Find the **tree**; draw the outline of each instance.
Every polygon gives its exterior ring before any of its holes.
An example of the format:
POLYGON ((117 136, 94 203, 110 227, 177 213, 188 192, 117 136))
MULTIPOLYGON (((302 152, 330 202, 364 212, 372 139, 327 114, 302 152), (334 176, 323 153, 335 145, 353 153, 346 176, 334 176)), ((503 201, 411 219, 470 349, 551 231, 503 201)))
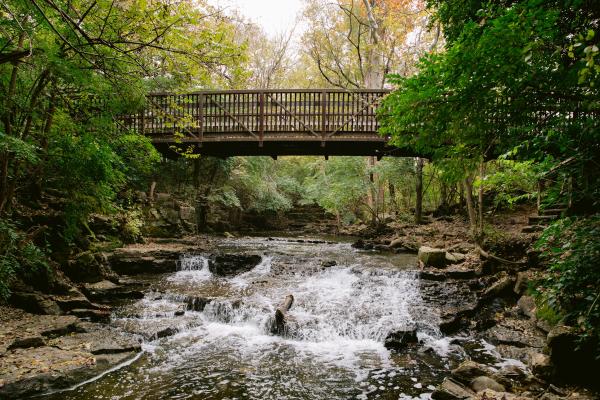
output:
MULTIPOLYGON (((380 111, 382 133, 391 135, 395 145, 432 155, 434 162, 445 164, 464 180, 470 224, 474 230, 476 223, 473 194, 475 176, 479 173, 479 231, 482 227, 481 215, 486 162, 499 159, 544 172, 559 172, 569 177, 575 188, 570 213, 580 217, 561 219, 545 231, 539 244, 549 268, 546 282, 538 287, 540 307, 546 315, 553 313, 578 326, 582 340, 597 353, 600 334, 598 328, 598 274, 590 272, 598 262, 598 251, 591 238, 598 231, 597 214, 600 190, 600 127, 597 119, 600 77, 597 62, 599 39, 597 33, 600 10, 593 1, 542 0, 448 2, 440 0, 429 0, 428 5, 437 9, 435 19, 443 25, 447 44, 445 52, 426 56, 419 62, 419 73, 412 77, 392 76, 390 81, 398 87, 385 101, 380 111)), ((565 193, 551 199, 558 203, 566 201, 565 193)))
MULTIPOLYGON (((89 135, 89 140, 116 146, 112 116, 124 109, 141 104, 147 87, 153 88, 177 85, 194 85, 217 76, 226 76, 229 65, 233 65, 239 51, 226 37, 228 27, 220 20, 211 21, 203 2, 192 7, 190 3, 136 2, 115 4, 109 1, 94 2, 22 1, 15 0, 4 4, 1 47, 6 54, 27 50, 27 55, 9 63, 0 64, 2 100, 0 106, 0 214, 4 214, 12 203, 16 193, 32 174, 52 173, 43 164, 49 165, 52 147, 66 144, 65 138, 70 137, 77 143, 79 136, 89 135), (212 25, 200 29, 201 22, 212 25), (175 71, 187 71, 179 75, 175 71)), ((38 183, 44 181, 39 176, 33 180, 38 183)))

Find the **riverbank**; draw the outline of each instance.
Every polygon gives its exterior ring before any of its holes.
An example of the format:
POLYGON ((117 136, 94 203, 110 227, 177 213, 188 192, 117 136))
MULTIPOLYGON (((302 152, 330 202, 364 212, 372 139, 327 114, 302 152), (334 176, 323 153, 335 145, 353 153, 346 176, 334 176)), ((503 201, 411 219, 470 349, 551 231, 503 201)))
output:
MULTIPOLYGON (((474 398, 497 396, 553 399, 557 397, 583 398, 579 389, 549 385, 555 378, 550 358, 543 353, 550 336, 557 337, 557 332, 538 320, 525 293, 527 275, 521 270, 498 265, 496 260, 483 259, 468 242, 460 241, 460 231, 457 224, 450 221, 414 228, 404 228, 404 238, 422 238, 418 245, 446 246, 443 265, 434 266, 422 258, 419 275, 421 297, 439 311, 439 329, 456 345, 468 346, 461 337, 468 336, 494 345, 493 349, 504 358, 521 361, 527 368, 506 367, 499 369, 495 362, 487 366, 481 359, 479 364, 455 365, 453 372, 446 372, 447 378, 433 393, 433 398, 463 398, 466 394, 474 398), (507 394, 481 392, 483 380, 489 386, 485 389, 500 389, 507 394), (463 369, 479 374, 467 379, 463 369), (451 226, 454 234, 444 231, 443 224, 451 226)), ((178 261, 181 254, 212 254, 222 238, 198 236, 171 240, 159 239, 114 250, 102 256, 111 272, 105 280, 78 283, 77 289, 87 300, 88 313, 75 308, 59 310, 60 315, 34 315, 13 309, 3 308, 2 354, 0 358, 0 394, 12 398, 65 388, 89 379, 135 357, 141 351, 141 343, 160 339, 176 334, 179 328, 168 321, 165 326, 154 324, 152 333, 146 325, 141 331, 121 326, 107 325, 99 315, 108 313, 110 305, 130 304, 143 297, 160 298, 160 293, 151 294, 153 289, 143 284, 139 274, 169 274, 178 270, 178 261)), ((395 232, 395 236, 363 240, 367 245, 356 253, 374 256, 414 251, 404 246, 393 246, 402 237, 395 232)), ((325 241, 306 238, 265 239, 265 250, 279 241, 308 245, 324 245, 325 241)), ((211 301, 205 297, 196 296, 197 302, 183 297, 184 310, 199 311, 211 301)), ((228 259, 233 275, 248 271, 254 264, 242 267, 239 259, 228 259)), ((283 266, 273 268, 274 278, 294 271, 283 266)), ((411 350, 421 352, 434 351, 421 344, 411 350)), ((57 297, 48 296, 43 299, 60 304, 57 297)), ((331 260, 319 260, 322 265, 331 265, 331 260)), ((405 349, 391 350, 401 355, 405 349)))

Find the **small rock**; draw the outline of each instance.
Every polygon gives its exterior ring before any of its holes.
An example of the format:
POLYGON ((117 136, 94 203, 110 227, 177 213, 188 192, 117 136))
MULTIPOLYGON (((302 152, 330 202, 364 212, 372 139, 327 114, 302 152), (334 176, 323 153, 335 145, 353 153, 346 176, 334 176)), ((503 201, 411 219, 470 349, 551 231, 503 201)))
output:
POLYGON ((459 400, 472 398, 476 395, 473 391, 465 387, 459 383, 452 380, 446 377, 443 382, 439 385, 431 395, 431 398, 435 400, 459 400))
POLYGON ((170 327, 168 327, 157 332, 153 335, 153 339, 158 339, 166 337, 175 335, 178 332, 177 329, 170 327))
POLYGON ((220 254, 212 257, 209 262, 209 270, 214 274, 221 276, 230 276, 249 271, 261 262, 262 257, 258 255, 234 254, 220 254))
POLYGON ((529 283, 531 280, 531 273, 527 271, 523 271, 525 272, 518 272, 516 278, 516 280, 514 288, 514 293, 517 294, 522 294, 527 290, 529 283))
POLYGON ((495 282, 483 292, 482 297, 487 298, 501 297, 508 294, 512 289, 514 285, 514 281, 512 277, 511 277, 506 274, 504 274, 495 282))
POLYGON ((213 299, 208 298, 193 296, 186 298, 186 306, 187 310, 200 312, 204 310, 205 306, 210 303, 213 299))
POLYGON ((400 238, 394 238, 389 244, 389 248, 395 249, 396 248, 404 248, 404 239, 400 238))
POLYGON ((453 253, 447 252, 445 255, 446 261, 451 264, 454 264, 461 263, 466 260, 466 256, 464 254, 458 253, 453 253))
POLYGON ((552 364, 551 360, 549 356, 541 353, 533 353, 530 358, 530 367, 533 373, 537 376, 547 381, 552 376, 554 368, 552 364))
POLYGON ((479 376, 474 379, 471 383, 471 387, 475 392, 479 392, 488 389, 493 390, 497 392, 503 392, 506 390, 505 387, 494 380, 486 376, 479 376))
POLYGON ((401 330, 392 332, 386 337, 384 346, 388 349, 401 350, 407 347, 408 344, 417 343, 418 341, 416 330, 401 330))
POLYGON ((177 316, 183 316, 185 313, 185 311, 181 310, 179 310, 175 312, 174 315, 177 316))
POLYGON ((365 244, 364 240, 360 239, 359 239, 350 246, 357 249, 363 249, 365 248, 365 244))
POLYGON ((536 309, 536 305, 534 300, 533 297, 529 296, 523 296, 518 300, 517 304, 521 313, 530 318, 535 318, 536 309))
POLYGON ((441 249, 434 248, 426 246, 420 246, 418 253, 418 257, 419 261, 422 261, 425 266, 442 267, 446 266, 446 254, 445 250, 441 249))
POLYGON ((542 396, 537 399, 541 400, 560 400, 563 398, 553 393, 547 392, 542 395, 542 396))
POLYGON ((321 264, 321 266, 326 268, 334 266, 338 265, 336 264, 338 263, 334 260, 330 260, 326 261, 323 261, 321 264))
POLYGON ((79 318, 89 320, 95 322, 108 322, 110 318, 110 311, 106 310, 90 309, 74 309, 70 311, 70 314, 74 315, 79 318))
POLYGON ((484 365, 469 360, 463 362, 455 369, 451 371, 452 377, 461 382, 466 384, 472 382, 476 377, 486 376, 490 374, 490 370, 484 365))
POLYGON ((8 348, 9 350, 19 348, 28 348, 45 346, 45 339, 41 336, 31 336, 15 339, 13 342, 8 348))

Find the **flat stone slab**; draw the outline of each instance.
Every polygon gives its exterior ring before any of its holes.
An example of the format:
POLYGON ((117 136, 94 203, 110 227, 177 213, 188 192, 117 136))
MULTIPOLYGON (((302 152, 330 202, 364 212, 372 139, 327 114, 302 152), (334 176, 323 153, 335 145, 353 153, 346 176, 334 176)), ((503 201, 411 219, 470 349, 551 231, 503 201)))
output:
POLYGON ((0 398, 19 398, 53 390, 64 389, 93 377, 135 356, 136 352, 131 352, 96 356, 86 351, 65 350, 46 346, 32 349, 18 349, 8 353, 0 358, 0 398))
POLYGON ((102 354, 114 354, 141 351, 141 346, 139 342, 130 336, 108 329, 100 329, 96 331, 69 335, 53 339, 48 341, 48 345, 56 347, 63 350, 74 351, 82 351, 89 352, 95 355, 102 354))
POLYGON ((37 315, 31 314, 17 310, 11 313, 16 317, 0 321, 0 356, 2 356, 13 343, 31 337, 55 337, 82 330, 79 324, 79 319, 74 316, 62 315, 58 316, 52 315, 37 315))
POLYGON ((49 391, 63 389, 91 378, 135 356, 142 348, 136 339, 117 330, 98 324, 80 321, 77 317, 69 315, 36 315, 27 313, 21 310, 0 306, 0 399, 9 398, 20 398, 49 391))

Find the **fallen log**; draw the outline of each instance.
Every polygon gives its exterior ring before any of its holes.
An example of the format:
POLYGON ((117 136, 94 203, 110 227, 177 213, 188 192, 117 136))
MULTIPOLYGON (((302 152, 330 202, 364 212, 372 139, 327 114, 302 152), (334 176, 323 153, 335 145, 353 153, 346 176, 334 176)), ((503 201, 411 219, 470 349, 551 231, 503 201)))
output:
POLYGON ((294 296, 290 294, 285 297, 283 302, 278 306, 275 312, 275 317, 274 324, 272 329, 273 333, 280 334, 284 333, 285 329, 286 321, 287 317, 287 313, 293 304, 294 300, 294 296))
POLYGON ((507 260, 487 252, 480 247, 477 247, 477 248, 479 252, 480 256, 486 259, 492 259, 501 263, 513 265, 525 265, 526 263, 527 262, 519 261, 515 261, 507 260))

